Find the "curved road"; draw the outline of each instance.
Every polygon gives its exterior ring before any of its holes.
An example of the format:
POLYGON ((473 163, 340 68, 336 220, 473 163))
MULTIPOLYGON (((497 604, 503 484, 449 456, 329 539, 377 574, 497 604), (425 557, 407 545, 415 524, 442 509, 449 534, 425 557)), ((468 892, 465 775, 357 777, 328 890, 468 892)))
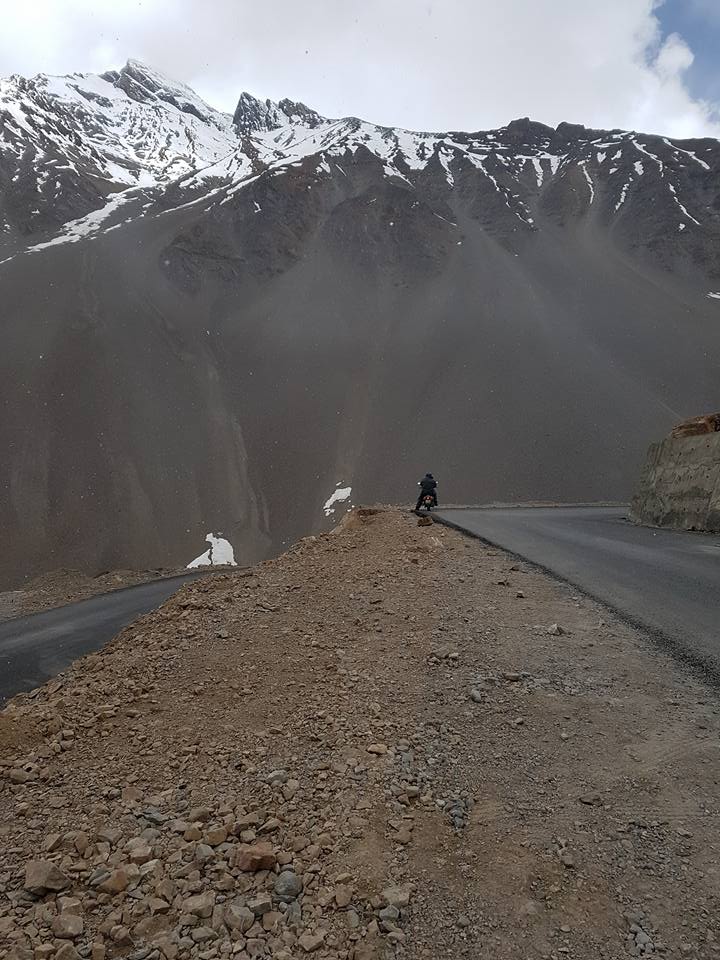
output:
POLYGON ((720 679, 720 536, 640 527, 626 520, 627 509, 619 507, 521 507, 442 510, 434 514, 441 520, 538 565, 618 611, 622 616, 663 639, 676 653, 720 679))
POLYGON ((211 571, 200 571, 167 578, 120 589, 61 607, 0 623, 0 707, 10 697, 19 692, 32 689, 58 674, 77 658, 99 649, 136 618, 156 608, 177 591, 184 582, 206 575, 211 571))

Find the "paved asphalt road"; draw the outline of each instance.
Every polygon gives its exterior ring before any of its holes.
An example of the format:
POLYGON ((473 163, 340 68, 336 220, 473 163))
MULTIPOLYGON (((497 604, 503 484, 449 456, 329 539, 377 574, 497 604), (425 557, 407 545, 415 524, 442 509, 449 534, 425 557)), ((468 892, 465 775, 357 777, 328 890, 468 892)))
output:
POLYGON ((645 528, 627 522, 624 508, 590 507, 553 507, 545 508, 503 508, 440 510, 436 516, 545 568, 667 641, 676 652, 720 678, 720 536, 645 528))
POLYGON ((63 670, 75 659, 100 648, 133 620, 159 606, 189 580, 207 574, 200 572, 158 580, 121 589, 44 612, 0 623, 0 704, 16 693, 36 687, 63 670))

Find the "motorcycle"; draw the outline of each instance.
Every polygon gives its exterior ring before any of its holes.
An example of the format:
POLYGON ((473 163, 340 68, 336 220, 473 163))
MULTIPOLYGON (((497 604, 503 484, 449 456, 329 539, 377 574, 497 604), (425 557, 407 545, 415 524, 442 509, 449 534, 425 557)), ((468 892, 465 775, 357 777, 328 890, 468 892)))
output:
POLYGON ((421 509, 424 508, 429 513, 434 507, 434 498, 431 494, 427 494, 423 497, 421 505, 421 509))

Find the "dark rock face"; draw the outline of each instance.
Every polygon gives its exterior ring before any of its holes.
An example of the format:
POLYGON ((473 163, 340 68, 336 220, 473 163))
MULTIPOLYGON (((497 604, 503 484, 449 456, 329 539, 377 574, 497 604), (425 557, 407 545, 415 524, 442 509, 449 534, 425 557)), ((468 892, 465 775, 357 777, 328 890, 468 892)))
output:
POLYGON ((0 577, 6 584, 58 565, 96 569, 186 563, 203 551, 207 531, 224 533, 240 562, 254 561, 338 519, 322 509, 337 487, 352 487, 353 502, 411 500, 417 476, 433 468, 444 502, 617 499, 629 497, 649 436, 660 435, 682 416, 717 405, 717 366, 720 355, 720 144, 562 125, 556 130, 525 118, 490 132, 428 134, 378 127, 353 118, 328 121, 300 103, 262 101, 243 93, 233 117, 216 112, 187 88, 132 60, 123 70, 96 77, 13 79, 0 83, 0 282, 3 293, 3 350, 0 356, 0 512, 4 535, 0 577))
POLYGON ((279 111, 276 105, 269 100, 261 101, 245 91, 240 97, 233 118, 233 124, 239 135, 248 135, 256 132, 273 130, 280 126, 279 111))

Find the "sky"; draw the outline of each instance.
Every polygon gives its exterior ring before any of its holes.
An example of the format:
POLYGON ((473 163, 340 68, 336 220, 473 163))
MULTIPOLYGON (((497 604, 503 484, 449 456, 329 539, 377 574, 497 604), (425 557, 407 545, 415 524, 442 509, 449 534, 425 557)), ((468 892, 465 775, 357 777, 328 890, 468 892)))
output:
POLYGON ((563 120, 603 128, 623 128, 678 137, 720 136, 720 0, 289 0, 60 0, 0 0, 0 75, 100 71, 121 67, 128 58, 136 58, 191 86, 213 106, 231 112, 244 89, 262 98, 301 100, 328 117, 357 116, 377 123, 422 130, 478 130, 495 128, 523 115, 555 126, 563 120))

